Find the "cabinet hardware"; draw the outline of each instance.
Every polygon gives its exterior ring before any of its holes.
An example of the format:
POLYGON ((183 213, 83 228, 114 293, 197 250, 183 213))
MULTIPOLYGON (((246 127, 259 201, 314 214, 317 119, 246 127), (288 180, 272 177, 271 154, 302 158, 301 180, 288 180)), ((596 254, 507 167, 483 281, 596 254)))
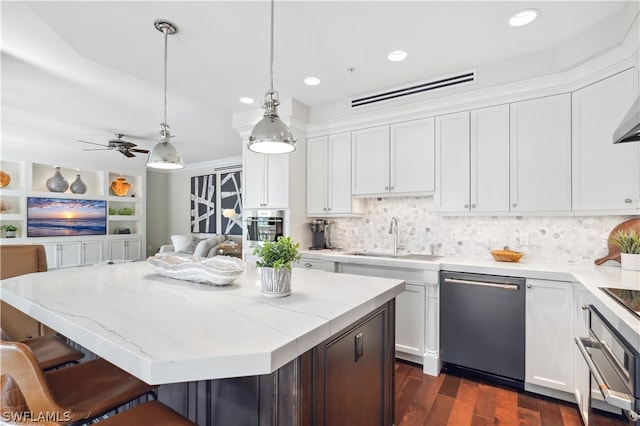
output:
POLYGON ((516 206, 517 208, 517 203, 512 203, 512 205, 511 206, 515 208, 516 206))
POLYGON ((305 264, 304 266, 308 268, 311 268, 312 266, 312 264, 310 263, 305 263, 305 264))
POLYGON ((394 186, 390 186, 389 189, 392 190, 394 189, 394 186))
POLYGON ((624 201, 625 203, 630 204, 632 203, 632 199, 628 198, 627 197, 624 201))
POLYGON ((583 309, 581 310, 587 310, 588 308, 586 304, 583 304, 581 308, 583 309))
POLYGON ((466 209, 470 208, 469 207, 469 204, 465 204, 464 207, 466 209))
POLYGON ((527 284, 526 287, 530 289, 531 287, 532 289, 532 285, 531 284, 527 284))
POLYGON ((354 361, 357 362, 359 358, 363 357, 363 332, 359 332, 355 337, 355 352, 354 361))
POLYGON ((385 190, 389 190, 389 187, 387 186, 384 187, 385 190))
POLYGON ((476 204, 471 204, 471 208, 476 208, 476 204))

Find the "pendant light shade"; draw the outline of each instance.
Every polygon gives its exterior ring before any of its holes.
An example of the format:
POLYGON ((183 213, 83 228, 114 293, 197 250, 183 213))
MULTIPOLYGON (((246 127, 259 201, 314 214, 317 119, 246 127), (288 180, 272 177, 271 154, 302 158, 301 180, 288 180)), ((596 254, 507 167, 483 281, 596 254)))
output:
POLYGON ((171 137, 170 128, 167 122, 167 41, 168 35, 177 33, 177 27, 169 21, 163 20, 155 20, 154 25, 157 30, 163 33, 164 37, 164 114, 160 132, 160 142, 149 152, 145 165, 150 168, 163 169, 179 169, 184 168, 184 163, 177 149, 170 141, 171 137))
POLYGON ((290 129, 278 116, 277 107, 280 104, 278 92, 273 89, 273 71, 274 29, 274 0, 271 0, 271 38, 270 61, 270 89, 265 95, 263 108, 265 109, 264 116, 255 126, 249 138, 248 149, 255 152, 266 154, 281 154, 291 152, 295 150, 295 140, 290 129))

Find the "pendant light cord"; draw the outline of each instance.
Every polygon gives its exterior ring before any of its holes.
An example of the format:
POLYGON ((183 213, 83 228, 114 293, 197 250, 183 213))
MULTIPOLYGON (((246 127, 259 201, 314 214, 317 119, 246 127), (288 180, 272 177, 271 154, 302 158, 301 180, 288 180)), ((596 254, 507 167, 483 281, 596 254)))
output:
POLYGON ((167 43, 168 33, 168 28, 163 28, 164 40, 164 107, 163 126, 168 128, 167 123, 167 49, 168 41, 167 43))
POLYGON ((274 86, 273 81, 273 73, 274 51, 274 6, 275 0, 271 0, 271 28, 270 41, 271 45, 270 52, 270 93, 274 93, 273 86, 274 86))

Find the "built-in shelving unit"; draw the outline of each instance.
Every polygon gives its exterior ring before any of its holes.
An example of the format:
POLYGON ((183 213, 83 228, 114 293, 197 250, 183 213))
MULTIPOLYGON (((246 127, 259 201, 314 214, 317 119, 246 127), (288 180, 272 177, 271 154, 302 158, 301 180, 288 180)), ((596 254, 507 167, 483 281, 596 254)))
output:
POLYGON ((10 181, 0 189, 0 201, 2 209, 0 213, 0 224, 11 224, 18 228, 15 238, 7 238, 5 230, 0 233, 0 244, 43 244, 47 250, 49 269, 65 267, 81 266, 109 260, 137 260, 143 257, 145 245, 146 215, 145 210, 146 174, 144 168, 126 165, 121 172, 110 166, 103 168, 98 164, 94 169, 90 161, 82 161, 84 168, 75 168, 58 164, 49 164, 44 161, 10 160, 5 156, 0 162, 0 170, 10 177, 10 181), (28 237, 28 214, 27 201, 29 197, 89 200, 97 200, 106 202, 106 235, 78 235, 47 237, 28 237), (46 181, 54 175, 57 166, 70 186, 79 175, 88 189, 82 194, 73 193, 69 188, 63 192, 52 192, 47 189, 46 181), (118 178, 124 178, 130 186, 125 195, 118 196, 111 187, 111 183, 118 178))

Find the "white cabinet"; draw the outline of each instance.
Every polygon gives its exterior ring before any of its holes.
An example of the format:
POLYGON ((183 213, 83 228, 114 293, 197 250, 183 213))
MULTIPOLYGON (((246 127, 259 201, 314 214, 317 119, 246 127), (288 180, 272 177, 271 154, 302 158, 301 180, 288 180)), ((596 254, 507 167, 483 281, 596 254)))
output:
POLYGON ((574 385, 574 366, 575 308, 573 283, 547 280, 527 279, 526 304, 526 346, 525 369, 525 390, 529 390, 526 385, 532 385, 573 394, 575 390, 574 385))
POLYGON ((422 195, 431 195, 435 190, 434 123, 433 117, 419 120, 397 123, 390 125, 352 131, 353 175, 352 183, 353 187, 352 192, 354 196, 422 195))
MULTIPOLYGON (((420 285, 414 284, 406 284, 405 289, 400 295, 396 297, 396 351, 422 357, 425 351, 425 333, 426 311, 425 307, 426 297, 424 284, 420 285)), ((401 354, 397 355, 402 358, 401 354)))
POLYGON ((294 262, 292 266, 307 269, 320 270, 324 270, 325 262, 321 259, 303 256, 298 262, 294 262))
POLYGON ((244 208, 289 208, 289 154, 273 155, 262 154, 249 151, 245 145, 244 152, 244 177, 245 181, 244 190, 244 208))
POLYGON ((82 265, 91 265, 96 264, 102 262, 103 258, 103 241, 86 241, 82 242, 81 251, 81 257, 82 265))
POLYGON ((142 259, 142 240, 135 238, 130 239, 116 240, 109 240, 109 260, 116 261, 130 261, 142 259))
POLYGON ((75 242, 53 243, 45 243, 44 245, 47 258, 48 269, 55 269, 82 266, 82 242, 76 241, 75 242))
POLYGON ((569 93, 523 101, 510 104, 510 181, 511 189, 510 194, 511 212, 569 212, 571 208, 571 97, 569 93))
POLYGON ((640 144, 634 143, 612 144, 612 134, 620 123, 636 97, 636 75, 632 68, 574 92, 572 96, 572 144, 573 166, 573 185, 572 192, 573 210, 577 212, 600 212, 608 214, 640 214, 640 144))
POLYGON ((351 191, 351 169, 352 165, 351 156, 351 132, 307 139, 307 216, 346 216, 361 213, 361 201, 353 199, 351 191))
POLYGON ((436 117, 436 153, 437 189, 435 195, 435 209, 440 212, 473 213, 509 212, 509 105, 500 105, 436 117))
MULTIPOLYGON (((591 374, 587 365, 578 347, 574 344, 574 364, 575 370, 574 374, 575 380, 575 385, 574 394, 578 409, 585 425, 589 425, 589 398, 591 374)), ((576 284, 576 303, 574 312, 576 318, 575 329, 576 331, 575 336, 580 337, 589 337, 589 312, 586 308, 589 302, 589 293, 582 285, 576 284)))

